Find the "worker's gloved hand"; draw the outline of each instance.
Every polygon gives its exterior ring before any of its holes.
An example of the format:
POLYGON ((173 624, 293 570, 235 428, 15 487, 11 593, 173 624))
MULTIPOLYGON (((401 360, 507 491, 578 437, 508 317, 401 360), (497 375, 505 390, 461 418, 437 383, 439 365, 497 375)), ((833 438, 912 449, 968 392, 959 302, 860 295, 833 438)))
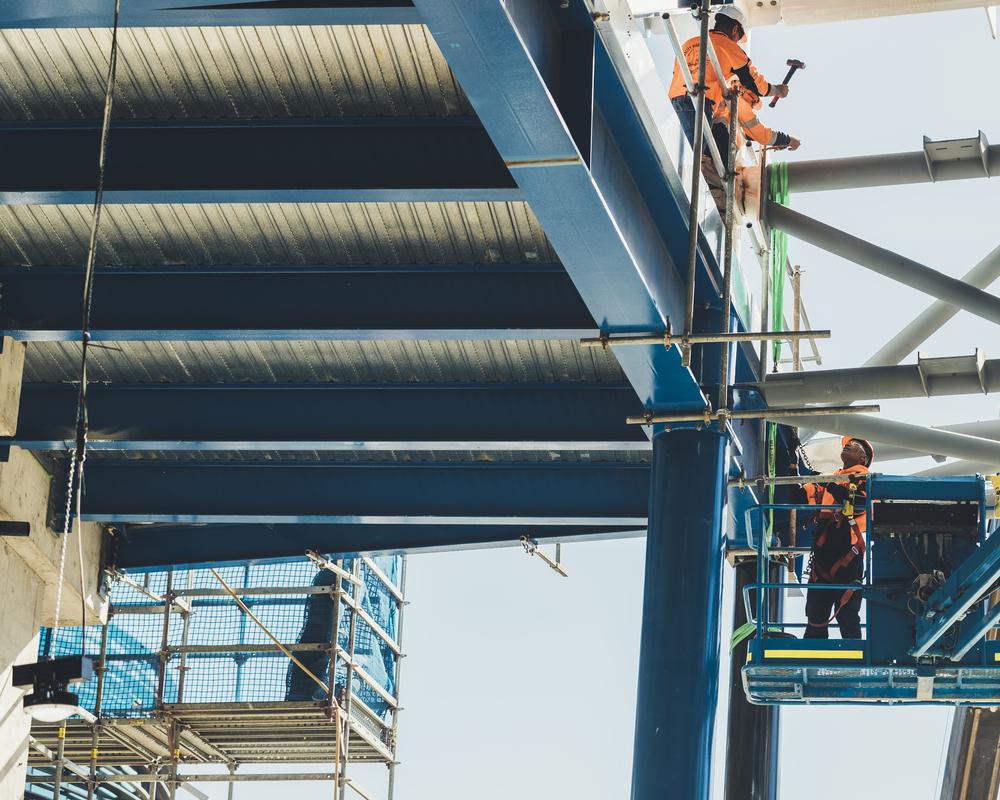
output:
POLYGON ((790 151, 795 151, 800 147, 801 143, 796 137, 789 136, 789 143, 787 147, 790 151))
POLYGON ((849 491, 848 486, 836 483, 826 484, 826 489, 834 498, 839 503, 843 502, 848 497, 849 491))
POLYGON ((776 85, 772 84, 771 87, 770 95, 775 97, 782 98, 788 96, 789 88, 787 84, 778 84, 776 85))

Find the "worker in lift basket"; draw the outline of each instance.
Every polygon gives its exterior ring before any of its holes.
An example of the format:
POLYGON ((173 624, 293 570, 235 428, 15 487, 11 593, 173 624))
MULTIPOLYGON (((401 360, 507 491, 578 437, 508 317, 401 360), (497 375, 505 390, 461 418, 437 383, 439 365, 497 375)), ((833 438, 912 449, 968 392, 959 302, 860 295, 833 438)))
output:
POLYGON ((844 436, 842 440, 841 460, 844 466, 834 474, 850 476, 844 480, 823 484, 808 484, 803 486, 810 505, 838 505, 839 510, 825 509, 817 511, 810 565, 809 591, 806 604, 807 626, 804 638, 828 638, 828 624, 836 617, 842 639, 861 639, 860 613, 861 594, 853 589, 822 588, 822 584, 860 584, 864 571, 866 516, 866 477, 874 457, 874 449, 867 440, 844 436))
MULTIPOLYGON (((710 36, 727 82, 737 77, 740 94, 738 105, 738 137, 741 131, 759 144, 777 148, 798 149, 800 140, 782 132, 772 130, 761 123, 756 112, 762 105, 761 98, 767 96, 785 97, 789 93, 787 84, 771 84, 760 74, 739 44, 746 42, 747 21, 743 12, 737 6, 727 5, 715 11, 715 24, 710 36)), ((711 132, 724 162, 729 156, 729 109, 716 73, 709 60, 706 72, 706 111, 712 121, 711 132)), ((679 64, 675 64, 672 82, 668 94, 688 141, 693 145, 696 108, 688 93, 679 64)), ((710 191, 720 210, 725 209, 725 193, 721 176, 717 171, 708 150, 702 154, 702 170, 710 191)), ((700 37, 696 36, 684 42, 683 51, 694 81, 698 81, 700 37)))

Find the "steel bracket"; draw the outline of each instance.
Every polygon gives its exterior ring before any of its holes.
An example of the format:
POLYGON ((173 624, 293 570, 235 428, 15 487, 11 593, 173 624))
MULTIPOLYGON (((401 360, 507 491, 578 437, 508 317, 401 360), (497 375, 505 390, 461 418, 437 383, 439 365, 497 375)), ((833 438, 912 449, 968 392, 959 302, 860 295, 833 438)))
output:
POLYGON ((985 134, 980 130, 977 137, 947 140, 931 140, 928 136, 923 136, 923 148, 929 176, 933 183, 936 179, 936 165, 943 162, 966 161, 976 159, 982 164, 984 177, 990 177, 989 160, 988 154, 989 144, 985 134))
POLYGON ((975 375, 983 395, 987 394, 985 371, 986 354, 977 348, 973 355, 931 358, 925 358, 918 351, 918 372, 925 396, 931 397, 935 379, 963 375, 975 375))

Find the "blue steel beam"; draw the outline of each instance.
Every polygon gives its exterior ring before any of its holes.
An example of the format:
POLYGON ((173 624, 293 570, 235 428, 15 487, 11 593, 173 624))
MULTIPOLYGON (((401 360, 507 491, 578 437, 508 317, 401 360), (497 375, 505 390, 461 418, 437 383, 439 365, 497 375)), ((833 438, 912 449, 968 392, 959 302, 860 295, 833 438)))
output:
MULTIPOLYGON (((599 326, 614 333, 664 330, 668 317, 677 329, 683 319, 684 285, 656 217, 643 197, 622 148, 629 145, 617 140, 607 113, 593 103, 606 95, 605 83, 619 81, 602 56, 594 60, 595 44, 593 26, 581 3, 562 10, 556 4, 525 0, 414 0, 417 7, 599 326)), ((676 348, 628 347, 615 352, 627 376, 646 407, 660 409, 703 406, 703 397, 691 372, 681 367, 676 348)), ((686 240, 683 221, 675 233, 686 240)))
POLYGON ((578 526, 570 525, 530 526, 477 524, 409 525, 363 524, 319 525, 220 525, 207 526, 189 525, 125 525, 114 539, 109 559, 117 567, 131 569, 173 565, 219 564, 234 561, 299 557, 308 549, 326 553, 370 553, 403 554, 515 546, 525 534, 540 543, 577 542, 636 537, 645 534, 645 526, 578 526))
POLYGON ((720 622, 723 556, 722 512, 725 489, 725 439, 712 431, 681 430, 672 432, 660 431, 654 436, 641 637, 631 800, 662 800, 666 798, 709 800, 711 759, 720 664, 720 622))
MULTIPOLYGON (((466 201, 517 199, 521 195, 483 128, 472 118, 322 119, 318 120, 125 121, 113 123, 109 140, 104 203, 466 201)), ((97 121, 6 123, 0 126, 0 148, 7 156, 0 180, 0 204, 85 203, 92 201, 96 177, 94 162, 100 131, 97 121)))
POLYGON ((326 462, 247 463, 138 461, 130 462, 95 460, 88 464, 81 511, 86 521, 121 522, 252 523, 466 524, 635 526, 645 524, 649 487, 647 464, 566 462, 543 463, 491 462, 330 463, 326 462))
MULTIPOLYGON (((129 0, 121 5, 120 27, 167 27, 257 25, 351 25, 418 24, 420 19, 409 0, 129 0)), ((5 0, 0 6, 0 28, 106 28, 112 26, 113 0, 5 0)))
MULTIPOLYGON (((233 450, 427 450, 505 449, 524 450, 648 450, 648 440, 639 427, 624 424, 625 417, 642 411, 631 387, 621 384, 410 384, 94 384, 88 389, 89 450, 178 451, 233 450)), ((13 445, 32 450, 72 450, 78 389, 70 384, 26 383, 22 388, 16 436, 0 440, 0 447, 13 445)))
MULTIPOLYGON (((356 267, 98 268, 92 322, 93 339, 107 341, 269 339, 441 339, 552 339, 594 335, 595 324, 567 275, 557 264, 477 265, 356 267)), ((79 337, 79 301, 83 278, 79 268, 0 268, 0 333, 18 340, 78 341, 79 337)))

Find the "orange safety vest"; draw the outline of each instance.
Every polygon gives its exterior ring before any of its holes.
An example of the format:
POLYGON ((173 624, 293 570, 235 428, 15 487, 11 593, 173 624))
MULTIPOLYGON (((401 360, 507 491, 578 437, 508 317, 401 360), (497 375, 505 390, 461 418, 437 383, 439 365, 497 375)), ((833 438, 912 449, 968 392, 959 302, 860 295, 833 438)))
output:
MULTIPOLYGON (((853 514, 849 520, 850 538, 849 549, 828 568, 813 559, 811 581, 837 582, 835 573, 847 565, 856 557, 864 557, 865 549, 866 514, 863 491, 859 491, 853 514)), ((823 548, 831 525, 841 512, 831 509, 823 509, 817 512, 817 535, 813 545, 814 553, 823 548)), ((806 484, 804 487, 809 505, 839 505, 836 499, 823 484, 806 484)), ((867 475, 869 471, 867 467, 859 464, 846 468, 838 469, 835 474, 842 475, 867 475)))
MULTIPOLYGON (((747 87, 742 81, 738 111, 740 127, 750 138, 762 145, 773 145, 776 140, 776 132, 760 123, 755 110, 760 107, 760 98, 770 92, 770 84, 756 68, 739 45, 720 32, 709 32, 725 78, 727 82, 740 70, 747 69, 754 88, 747 87)), ((729 112, 722 87, 713 65, 709 60, 706 78, 706 100, 713 103, 713 123, 728 124, 729 112)), ((694 80, 698 82, 698 67, 700 44, 700 37, 696 36, 686 41, 683 46, 683 52, 694 80)), ((688 94, 679 64, 675 63, 673 77, 668 93, 671 100, 688 94)))

